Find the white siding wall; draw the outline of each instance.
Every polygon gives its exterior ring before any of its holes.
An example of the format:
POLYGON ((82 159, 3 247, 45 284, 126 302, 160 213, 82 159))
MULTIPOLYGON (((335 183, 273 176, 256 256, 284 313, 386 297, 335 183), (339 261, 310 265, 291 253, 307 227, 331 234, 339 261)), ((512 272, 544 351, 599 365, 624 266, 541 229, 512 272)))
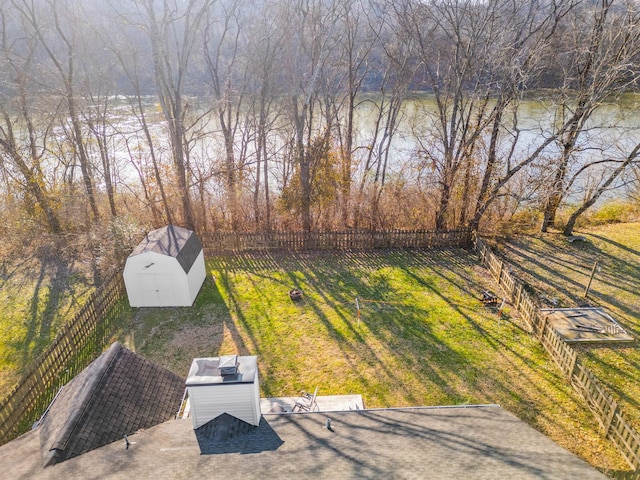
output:
POLYGON ((153 252, 147 252, 128 258, 123 273, 125 284, 130 305, 134 307, 180 306, 189 306, 193 303, 189 296, 187 277, 175 258, 153 252))
POLYGON ((258 425, 260 421, 261 415, 260 389, 259 382, 258 371, 256 368, 254 382, 252 385, 252 397, 254 404, 253 406, 255 414, 255 421, 254 425, 258 425))
POLYGON ((198 428, 221 414, 226 413, 255 426, 259 425, 260 417, 259 386, 257 379, 254 383, 246 384, 221 384, 201 386, 189 386, 188 390, 191 413, 194 429, 198 428))
POLYGON ((188 293, 191 306, 195 300, 206 277, 206 271, 203 251, 201 251, 198 256, 194 264, 191 268, 187 276, 188 288, 188 293))

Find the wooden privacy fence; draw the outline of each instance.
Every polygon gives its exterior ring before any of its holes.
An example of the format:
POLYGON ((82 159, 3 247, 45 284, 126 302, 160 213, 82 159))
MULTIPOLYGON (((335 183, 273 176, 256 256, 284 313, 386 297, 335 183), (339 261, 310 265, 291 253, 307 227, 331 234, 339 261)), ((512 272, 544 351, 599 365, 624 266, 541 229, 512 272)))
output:
POLYGON ((640 480, 640 470, 636 471, 620 471, 609 473, 610 478, 617 480, 640 480))
POLYGON ((548 353, 559 366, 576 391, 583 397, 599 424, 603 436, 611 440, 636 473, 615 477, 634 479, 640 472, 640 434, 625 418, 618 404, 598 378, 580 362, 577 351, 564 342, 547 323, 546 316, 541 314, 531 297, 525 289, 522 281, 512 274, 508 265, 498 258, 481 238, 474 238, 475 249, 482 261, 488 268, 500 287, 512 301, 515 307, 528 324, 533 332, 541 342, 548 353))
POLYGON ((459 230, 440 232, 421 230, 405 231, 401 230, 389 231, 363 231, 355 230, 339 232, 282 232, 260 233, 227 233, 219 232, 202 234, 201 238, 208 254, 222 254, 243 252, 278 251, 328 251, 351 250, 390 249, 399 248, 432 248, 462 246, 470 244, 470 230, 459 230))
POLYGON ((62 386, 69 381, 100 354, 122 322, 124 304, 124 283, 121 272, 118 271, 110 277, 88 299, 71 321, 64 325, 51 344, 40 356, 30 363, 20 382, 0 403, 0 444, 4 444, 26 430, 36 422, 62 386))

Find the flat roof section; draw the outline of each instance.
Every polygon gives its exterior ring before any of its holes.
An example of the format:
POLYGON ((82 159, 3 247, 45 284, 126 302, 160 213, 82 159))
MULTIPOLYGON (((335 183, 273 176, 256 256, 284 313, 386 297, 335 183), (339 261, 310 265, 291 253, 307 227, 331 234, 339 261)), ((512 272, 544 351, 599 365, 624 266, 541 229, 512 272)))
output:
POLYGON ((549 323, 565 343, 622 343, 635 341, 602 307, 590 307, 588 308, 562 308, 540 309, 541 313, 546 316, 549 323))
POLYGON ((195 358, 192 362, 186 381, 186 386, 189 387, 221 384, 246 383, 254 383, 257 372, 257 356, 237 356, 237 374, 224 375, 221 368, 225 368, 232 356, 222 356, 220 357, 195 358))

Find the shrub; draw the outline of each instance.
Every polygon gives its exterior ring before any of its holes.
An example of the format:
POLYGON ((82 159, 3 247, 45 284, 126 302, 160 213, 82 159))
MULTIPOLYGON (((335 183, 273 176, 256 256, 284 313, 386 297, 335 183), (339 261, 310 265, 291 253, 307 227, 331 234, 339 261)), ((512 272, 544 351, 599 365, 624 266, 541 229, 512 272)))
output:
POLYGON ((640 207, 636 204, 626 200, 610 200, 602 205, 601 207, 595 210, 585 217, 585 223, 592 225, 599 225, 611 223, 623 223, 637 221, 640 217, 640 207))

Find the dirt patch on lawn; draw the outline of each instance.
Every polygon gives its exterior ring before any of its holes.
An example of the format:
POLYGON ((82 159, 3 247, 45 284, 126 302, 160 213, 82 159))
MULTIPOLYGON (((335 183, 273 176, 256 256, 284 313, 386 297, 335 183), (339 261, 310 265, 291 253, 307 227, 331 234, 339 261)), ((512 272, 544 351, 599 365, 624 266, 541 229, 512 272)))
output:
POLYGON ((218 321, 208 325, 198 325, 188 324, 173 332, 160 332, 162 325, 155 331, 151 331, 151 336, 160 335, 168 337, 166 341, 160 343, 162 348, 158 348, 154 341, 143 342, 139 349, 142 354, 150 360, 163 366, 177 374, 186 378, 193 358, 218 356, 221 345, 225 336, 225 331, 223 323, 218 321))
POLYGON ((191 326, 175 333, 172 339, 167 343, 167 350, 186 350, 192 352, 193 357, 208 357, 217 355, 217 350, 224 337, 224 331, 222 323, 218 323, 214 325, 194 327, 191 326))

